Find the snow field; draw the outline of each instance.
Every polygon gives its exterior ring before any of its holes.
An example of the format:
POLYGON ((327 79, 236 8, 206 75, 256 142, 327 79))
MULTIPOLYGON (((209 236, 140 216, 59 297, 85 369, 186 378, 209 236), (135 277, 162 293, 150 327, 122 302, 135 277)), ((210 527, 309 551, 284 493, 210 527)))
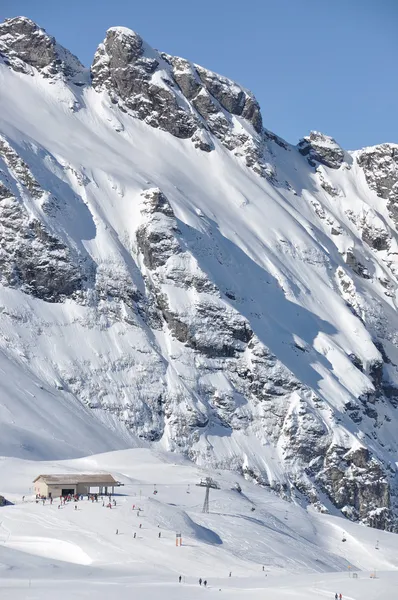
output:
POLYGON ((132 449, 67 461, 38 462, 7 458, 0 459, 0 474, 5 496, 16 504, 0 509, 0 586, 2 598, 49 598, 55 593, 62 599, 73 591, 73 597, 86 598, 95 592, 101 600, 114 593, 122 599, 136 595, 149 600, 160 595, 165 598, 197 598, 222 592, 224 597, 262 598, 269 595, 278 600, 331 597, 330 592, 341 591, 345 599, 359 600, 393 599, 391 591, 398 582, 398 536, 360 526, 338 517, 318 514, 288 502, 230 472, 207 472, 174 455, 145 449, 132 449), (59 507, 57 502, 36 503, 29 493, 32 479, 40 473, 97 471, 111 471, 124 485, 117 489, 116 506, 111 509, 98 503, 85 500, 59 507), (205 490, 195 485, 208 473, 219 482, 221 490, 210 490, 210 514, 201 513, 205 490), (175 547, 175 533, 182 533, 183 546, 175 547), (209 582, 207 591, 198 585, 199 576, 209 582), (349 578, 348 566, 357 573, 358 579, 349 578), (242 494, 232 489, 237 480, 241 486, 242 494), (375 570, 378 578, 374 580, 368 576, 375 570), (378 540, 379 550, 374 549, 378 540), (346 542, 342 542, 343 530, 346 542))

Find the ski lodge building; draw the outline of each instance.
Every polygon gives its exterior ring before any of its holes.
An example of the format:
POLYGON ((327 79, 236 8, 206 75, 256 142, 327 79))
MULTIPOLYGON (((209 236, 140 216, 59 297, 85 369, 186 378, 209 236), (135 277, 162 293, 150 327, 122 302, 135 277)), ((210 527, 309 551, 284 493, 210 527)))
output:
POLYGON ((86 495, 92 493, 97 493, 101 495, 113 494, 116 486, 122 485, 120 482, 116 481, 112 475, 107 473, 87 474, 80 474, 70 473, 68 474, 44 474, 40 475, 34 479, 34 493, 40 497, 53 498, 71 495, 86 495))

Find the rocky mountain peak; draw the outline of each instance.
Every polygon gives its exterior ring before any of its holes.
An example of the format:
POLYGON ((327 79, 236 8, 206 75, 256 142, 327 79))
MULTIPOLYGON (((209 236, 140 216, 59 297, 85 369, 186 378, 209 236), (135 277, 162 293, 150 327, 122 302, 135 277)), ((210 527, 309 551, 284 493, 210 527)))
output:
POLYGON ((35 23, 26 17, 15 17, 0 23, 0 52, 5 58, 9 66, 14 70, 28 74, 32 74, 32 68, 37 69, 43 76, 48 77, 62 76, 79 84, 87 83, 87 71, 76 57, 56 42, 55 38, 49 35, 35 23))
POLYGON ((311 131, 309 135, 301 139, 298 144, 298 148, 301 154, 307 157, 311 166, 315 166, 319 163, 331 168, 338 169, 344 161, 344 151, 333 138, 317 131, 311 131))
POLYGON ((145 43, 137 33, 124 27, 113 27, 107 31, 105 39, 96 51, 91 69, 92 85, 98 91, 107 91, 113 103, 128 113, 152 126, 163 130, 179 138, 190 138, 196 147, 207 152, 214 150, 214 143, 211 139, 212 134, 230 151, 245 157, 247 165, 263 175, 265 171, 262 158, 263 129, 259 104, 252 94, 234 82, 181 58, 158 52, 145 43), (247 123, 244 127, 239 119, 247 123))

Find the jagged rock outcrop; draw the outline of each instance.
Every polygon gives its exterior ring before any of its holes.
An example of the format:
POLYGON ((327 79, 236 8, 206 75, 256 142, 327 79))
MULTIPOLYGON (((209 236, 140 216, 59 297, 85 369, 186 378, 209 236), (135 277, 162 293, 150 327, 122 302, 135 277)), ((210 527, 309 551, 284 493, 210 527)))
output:
POLYGON ((387 207, 390 215, 395 224, 398 225, 398 145, 392 144, 383 144, 381 145, 367 148, 357 153, 357 162, 362 167, 367 182, 370 188, 380 197, 387 200, 387 207))
POLYGON ((174 84, 169 78, 160 57, 146 48, 142 39, 135 32, 122 28, 113 28, 108 31, 104 43, 100 45, 97 51, 91 68, 92 82, 93 87, 98 90, 106 88, 115 104, 120 99, 124 105, 128 109, 138 118, 146 122, 153 127, 158 127, 178 137, 185 138, 190 138, 196 130, 197 126, 193 117, 179 105, 178 96, 172 88, 174 84))
POLYGON ((331 168, 338 169, 344 161, 344 151, 333 138, 316 131, 311 131, 309 135, 304 137, 298 144, 298 149, 303 156, 306 156, 312 167, 319 163, 331 168))
POLYGON ((159 128, 179 138, 191 138, 196 147, 208 153, 215 148, 207 132, 211 133, 230 150, 245 157, 246 164, 260 174, 266 176, 263 154, 262 123, 260 108, 254 96, 230 80, 193 64, 186 60, 153 50, 134 32, 125 28, 118 27, 108 30, 105 40, 98 48, 91 68, 92 84, 97 91, 107 90, 112 101, 131 114, 155 128, 159 128), (234 116, 242 118, 253 127, 253 137, 244 130, 234 116))
POLYGON ((335 505, 348 517, 355 520, 359 519, 372 526, 378 527, 389 530, 394 528, 394 521, 390 508, 390 492, 388 482, 381 464, 371 456, 368 450, 362 447, 348 452, 343 448, 333 445, 326 454, 325 458, 324 467, 319 476, 325 490, 333 500, 335 505))
POLYGON ((82 289, 84 282, 84 275, 79 267, 72 258, 69 248, 48 232, 40 221, 30 218, 23 206, 18 201, 0 181, 0 271, 2 283, 8 286, 19 288, 24 292, 48 302, 60 302, 72 296, 77 291, 82 289))
POLYGON ((16 17, 5 20, 0 26, 0 52, 7 60, 13 70, 29 74, 33 74, 31 67, 37 68, 44 77, 62 76, 78 84, 83 84, 86 79, 86 71, 78 59, 68 51, 57 43, 55 39, 29 19, 25 17, 16 17))
POLYGON ((142 212, 144 223, 137 229, 137 246, 143 257, 143 261, 148 270, 160 310, 173 335, 181 342, 209 357, 229 357, 243 351, 253 334, 247 321, 221 299, 219 291, 200 268, 195 258, 188 250, 184 250, 178 237, 180 233, 174 213, 166 197, 158 188, 144 191, 142 212), (186 296, 183 308, 174 306, 173 294, 168 291, 166 286, 177 286, 181 295, 186 296), (195 290, 195 299, 190 299, 191 290, 195 290))

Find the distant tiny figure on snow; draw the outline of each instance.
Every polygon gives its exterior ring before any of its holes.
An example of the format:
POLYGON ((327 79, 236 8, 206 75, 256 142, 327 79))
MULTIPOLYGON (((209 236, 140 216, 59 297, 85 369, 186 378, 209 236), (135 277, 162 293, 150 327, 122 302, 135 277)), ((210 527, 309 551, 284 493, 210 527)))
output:
POLYGON ((182 577, 180 574, 179 579, 179 583, 181 583, 182 577))
POLYGON ((339 596, 339 600, 342 600, 342 595, 340 592, 339 596))
POLYGON ((265 571, 265 567, 263 565, 262 567, 262 571, 264 572, 265 571))
POLYGON ((142 528, 142 524, 140 522, 139 526, 140 530, 142 528))
POLYGON ((133 536, 135 540, 136 536, 136 532, 134 532, 134 536, 133 536))
POLYGON ((232 572, 229 572, 229 577, 233 576, 232 575, 232 572))
POLYGON ((203 580, 205 581, 203 583, 205 588, 207 585, 207 580, 203 580))
POLYGON ((116 529, 116 535, 118 535, 119 531, 118 533, 118 529, 116 529))
POLYGON ((76 504, 74 508, 75 508, 75 510, 77 510, 77 509, 78 508, 76 504))
POLYGON ((22 496, 22 500, 24 503, 25 497, 25 496, 22 496))
POLYGON ((338 600, 338 595, 339 594, 335 593, 335 600, 338 600))
POLYGON ((161 538, 161 532, 159 532, 158 537, 159 538, 161 538))
POLYGON ((200 587, 202 584, 202 580, 200 577, 199 582, 200 587))

